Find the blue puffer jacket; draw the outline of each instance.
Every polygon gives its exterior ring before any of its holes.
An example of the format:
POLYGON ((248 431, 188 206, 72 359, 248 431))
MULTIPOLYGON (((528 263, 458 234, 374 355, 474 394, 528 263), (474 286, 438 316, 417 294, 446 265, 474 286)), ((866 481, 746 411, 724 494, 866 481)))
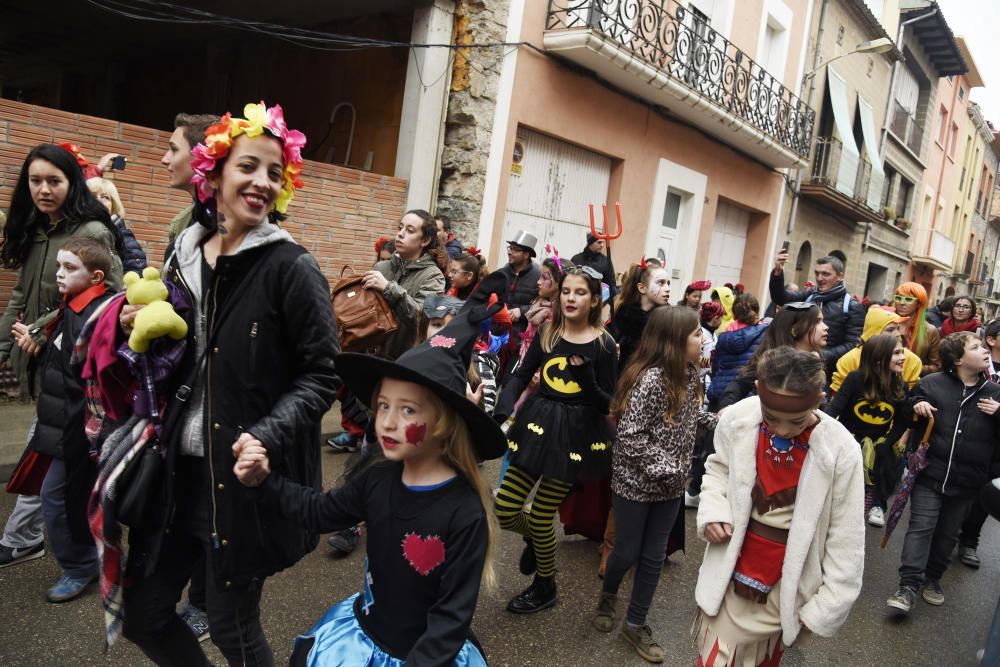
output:
POLYGON ((712 362, 712 379, 707 394, 710 401, 717 401, 722 395, 729 383, 736 378, 742 369, 746 366, 762 340, 767 327, 767 322, 762 322, 755 325, 745 327, 735 331, 725 332, 718 336, 712 362))

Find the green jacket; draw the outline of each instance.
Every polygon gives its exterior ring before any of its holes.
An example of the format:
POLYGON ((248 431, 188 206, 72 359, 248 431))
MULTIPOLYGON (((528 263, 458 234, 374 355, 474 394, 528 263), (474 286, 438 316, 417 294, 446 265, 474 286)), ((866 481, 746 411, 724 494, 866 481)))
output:
POLYGON ((29 362, 31 358, 23 354, 15 344, 11 335, 12 326, 18 321, 26 323, 34 340, 43 346, 46 341, 45 328, 58 315, 58 307, 62 299, 55 282, 57 253, 60 247, 71 238, 78 236, 90 237, 104 244, 111 250, 113 260, 111 274, 106 276, 105 285, 109 292, 116 292, 122 288, 122 261, 115 251, 112 233, 99 220, 72 224, 64 220, 54 227, 38 226, 35 231, 34 244, 18 273, 16 282, 6 309, 0 321, 0 364, 8 362, 19 378, 22 398, 37 394, 37 379, 29 384, 29 362))
POLYGON ((179 233, 188 227, 191 223, 193 210, 193 205, 190 205, 179 212, 172 220, 169 226, 168 233, 168 243, 172 243, 179 233))
POLYGON ((398 328, 383 345, 382 354, 390 359, 395 359, 415 344, 417 337, 417 329, 426 296, 443 293, 445 286, 444 276, 430 255, 424 254, 414 260, 403 260, 397 255, 375 264, 374 269, 384 275, 389 282, 382 292, 398 321, 398 328))

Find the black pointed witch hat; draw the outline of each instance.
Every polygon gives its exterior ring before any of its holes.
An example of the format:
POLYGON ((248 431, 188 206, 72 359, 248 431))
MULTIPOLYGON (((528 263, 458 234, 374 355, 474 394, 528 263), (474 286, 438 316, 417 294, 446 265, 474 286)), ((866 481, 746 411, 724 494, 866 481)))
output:
POLYGON ((502 307, 502 303, 482 304, 464 311, 452 319, 442 330, 425 342, 409 350, 394 361, 357 353, 341 353, 335 358, 336 371, 348 387, 370 407, 375 388, 382 379, 387 377, 415 383, 428 388, 459 415, 468 425, 478 457, 483 460, 498 458, 507 450, 506 438, 493 418, 465 397, 469 365, 476 341, 481 334, 483 323, 502 307))

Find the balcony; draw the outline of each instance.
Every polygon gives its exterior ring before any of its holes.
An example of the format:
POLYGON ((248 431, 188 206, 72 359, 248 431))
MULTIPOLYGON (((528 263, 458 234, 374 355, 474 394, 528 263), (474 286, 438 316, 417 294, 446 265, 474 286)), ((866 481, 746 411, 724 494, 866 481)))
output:
POLYGON ((912 261, 916 264, 926 265, 930 268, 950 272, 955 252, 955 241, 939 231, 928 228, 922 228, 917 231, 912 253, 912 261))
POLYGON ((893 101, 893 113, 890 124, 891 133, 914 154, 919 158, 923 135, 923 131, 913 115, 903 107, 897 101, 893 101))
POLYGON ((551 0, 543 40, 546 50, 588 69, 612 85, 656 105, 665 106, 670 113, 773 168, 805 166, 816 113, 764 69, 688 9, 673 0, 551 0))
POLYGON ((816 141, 816 149, 810 176, 801 186, 801 194, 812 199, 818 204, 854 222, 878 222, 884 219, 880 212, 872 210, 867 204, 871 175, 871 164, 863 154, 857 158, 857 166, 853 166, 853 155, 849 163, 843 154, 841 142, 835 138, 819 137, 816 141))

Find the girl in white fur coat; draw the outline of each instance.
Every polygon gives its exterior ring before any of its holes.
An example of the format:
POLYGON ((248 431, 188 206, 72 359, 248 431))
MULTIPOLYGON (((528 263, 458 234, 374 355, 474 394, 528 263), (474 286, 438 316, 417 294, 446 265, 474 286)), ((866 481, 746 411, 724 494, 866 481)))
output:
POLYGON ((795 641, 803 626, 820 636, 831 636, 841 627, 861 589, 864 560, 864 483, 861 452, 854 438, 839 422, 818 411, 825 376, 822 361, 810 354, 782 346, 763 355, 758 368, 757 397, 748 398, 726 410, 715 432, 715 453, 708 459, 697 520, 699 534, 709 542, 699 574, 695 597, 699 608, 694 629, 700 652, 699 667, 779 665, 784 648, 795 641))

